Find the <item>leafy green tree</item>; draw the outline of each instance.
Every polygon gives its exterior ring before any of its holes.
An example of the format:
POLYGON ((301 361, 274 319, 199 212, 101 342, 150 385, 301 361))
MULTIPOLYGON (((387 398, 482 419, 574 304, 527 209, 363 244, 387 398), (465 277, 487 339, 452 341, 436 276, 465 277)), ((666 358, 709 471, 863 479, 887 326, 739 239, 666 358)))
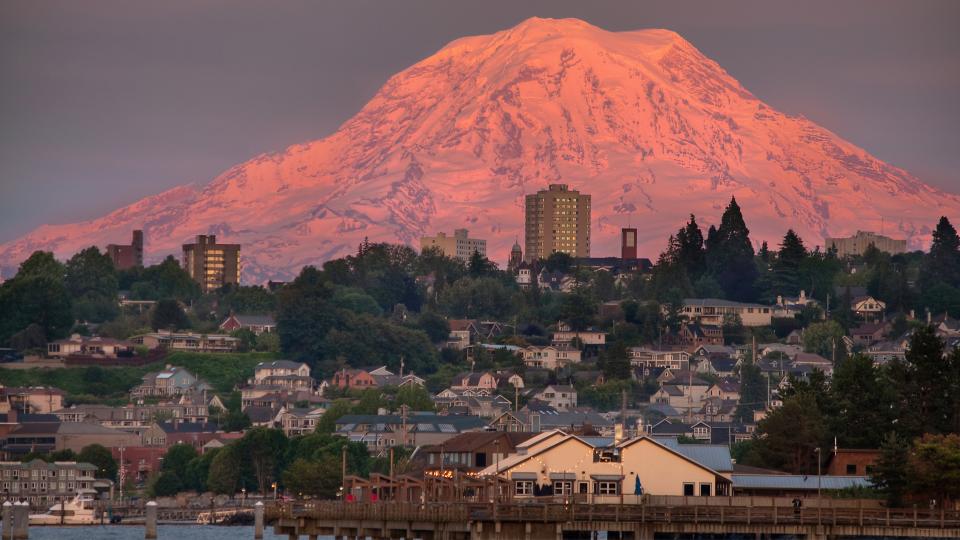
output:
POLYGON ((116 461, 112 456, 111 451, 99 444, 92 444, 82 448, 77 457, 77 462, 90 463, 96 467, 95 477, 115 480, 118 470, 118 465, 116 461))
POLYGON ((468 272, 472 277, 477 278, 485 276, 496 272, 497 268, 495 264, 479 253, 479 251, 474 251, 468 263, 468 272))
POLYGON ((276 332, 265 332, 257 336, 255 348, 258 351, 275 353, 280 352, 280 338, 276 332))
POLYGON ((131 284, 130 289, 138 299, 151 300, 158 300, 164 298, 171 298, 185 302, 199 297, 201 293, 200 287, 179 264, 172 255, 167 257, 159 264, 144 268, 137 281, 131 284))
POLYGON ((405 405, 413 411, 435 411, 435 405, 429 393, 422 387, 415 385, 406 385, 398 389, 394 403, 396 407, 400 407, 401 405, 405 405))
POLYGON ((896 507, 901 505, 908 485, 907 466, 910 448, 909 443, 894 432, 890 432, 885 437, 880 447, 880 456, 871 473, 871 480, 874 485, 887 495, 887 499, 890 505, 896 507))
POLYGON ((817 470, 817 455, 815 451, 817 447, 823 448, 826 437, 824 420, 813 396, 801 394, 784 400, 782 406, 770 412, 758 425, 757 429, 760 436, 755 439, 754 455, 760 458, 759 465, 775 468, 797 474, 815 474, 817 470))
POLYGON ((299 496, 308 496, 331 499, 336 496, 342 484, 341 471, 337 460, 333 459, 318 461, 309 461, 301 458, 294 461, 283 473, 283 483, 287 492, 299 496))
POLYGON ((239 448, 235 443, 222 448, 218 451, 210 464, 206 483, 208 489, 214 493, 232 495, 237 492, 241 478, 242 455, 239 448))
POLYGON ((754 411, 763 409, 766 402, 766 382, 763 377, 761 369, 752 360, 741 363, 740 372, 741 389, 739 402, 735 414, 735 419, 741 422, 753 422, 754 411))
POLYGON ((424 331, 433 343, 440 343, 446 341, 450 335, 450 327, 446 318, 432 311, 426 311, 421 313, 416 322, 417 326, 424 331))
POLYGON ((240 432, 250 427, 252 423, 248 415, 238 410, 228 411, 225 416, 221 428, 226 432, 240 432))
POLYGON ((203 454, 190 461, 187 466, 187 471, 184 479, 186 489, 191 489, 200 493, 208 492, 207 483, 211 465, 220 448, 207 449, 203 454))
POLYGON ((276 296, 262 286, 237 286, 227 285, 223 295, 219 302, 219 313, 222 318, 230 313, 241 314, 253 314, 272 313, 276 307, 276 296))
POLYGON ((360 289, 352 287, 337 287, 332 296, 331 303, 334 307, 354 312, 360 314, 367 314, 375 316, 379 316, 383 314, 383 310, 374 298, 360 289))
POLYGON ((960 434, 941 435, 927 434, 915 441, 907 463, 908 489, 915 494, 920 494, 933 499, 943 506, 946 501, 955 501, 960 499, 960 434))
POLYGON ((273 480, 278 478, 280 472, 285 464, 283 460, 288 442, 287 438, 281 430, 258 427, 246 432, 241 440, 236 443, 241 451, 244 463, 250 465, 260 493, 266 493, 273 480))
POLYGON ((579 288, 564 296, 560 314, 563 320, 569 324, 573 330, 583 330, 589 327, 595 323, 597 310, 597 302, 589 293, 585 288, 579 288))
POLYGON ((341 399, 333 402, 323 415, 318 421, 315 429, 317 433, 333 433, 336 429, 336 422, 339 418, 348 414, 352 414, 352 406, 348 400, 341 399))
POLYGON ((327 280, 323 273, 311 266, 303 268, 296 279, 282 288, 278 293, 278 312, 276 317, 281 347, 282 351, 297 360, 304 361, 313 367, 325 351, 325 338, 337 321, 337 315, 330 305, 331 290, 326 286, 327 280))
POLYGON ((858 354, 841 363, 834 370, 829 392, 835 402, 836 413, 826 417, 832 433, 836 436, 841 447, 850 448, 878 448, 882 441, 882 434, 889 429, 896 417, 895 412, 890 405, 896 400, 895 389, 873 364, 871 358, 858 354))
POLYGON ((758 273, 754 260, 754 252, 740 208, 735 199, 732 198, 721 218, 721 223, 711 240, 709 232, 708 235, 706 257, 708 269, 726 293, 727 298, 740 301, 753 300, 756 296, 755 283, 758 273))
POLYGON ((61 282, 65 277, 66 271, 65 265, 56 260, 52 252, 35 251, 32 255, 22 262, 15 277, 24 279, 32 277, 39 277, 43 276, 52 278, 61 282))
POLYGON ((165 299, 157 302, 153 309, 151 320, 151 325, 154 330, 165 329, 181 330, 190 328, 190 321, 186 314, 177 301, 172 299, 165 299))
POLYGON ((174 496, 184 490, 184 485, 179 475, 172 471, 162 471, 152 482, 148 490, 151 496, 156 497, 167 497, 174 496))
POLYGON ((239 339, 238 351, 242 352, 248 352, 254 349, 257 344, 257 336, 253 331, 248 328, 240 328, 229 333, 231 336, 239 339))
POLYGON ((29 261, 22 264, 35 273, 19 273, 12 279, 0 286, 0 311, 3 315, 0 319, 0 343, 9 340, 11 336, 33 324, 42 328, 46 339, 55 339, 65 336, 73 324, 72 309, 72 302, 61 277, 55 277, 49 268, 43 267, 36 261, 28 266, 29 261))
POLYGON ((194 447, 188 444, 179 443, 171 446, 164 455, 161 470, 170 472, 175 474, 178 479, 187 478, 189 463, 198 457, 198 454, 194 447))
POLYGON ((615 280, 611 272, 601 269, 592 273, 590 283, 590 287, 591 295, 599 301, 603 302, 611 300, 617 297, 618 292, 615 280))
POLYGON ((66 263, 64 283, 69 293, 74 300, 74 305, 79 319, 99 322, 113 318, 117 312, 116 303, 118 284, 116 272, 111 259, 106 253, 101 253, 97 247, 91 247, 78 252, 66 263))
POLYGON ((543 263, 548 272, 560 272, 566 274, 570 273, 574 265, 574 260, 572 256, 563 252, 553 252, 543 263))
POLYGON ((623 341, 618 340, 609 346, 601 355, 600 366, 607 380, 631 380, 631 364, 628 355, 627 347, 623 341))
POLYGON ((830 320, 811 324, 804 332, 802 340, 804 349, 807 352, 814 353, 828 359, 833 357, 834 346, 839 350, 843 347, 842 339, 846 334, 842 326, 835 321, 830 320))
POLYGON ((508 315, 512 307, 512 295, 510 291, 500 280, 490 277, 483 277, 478 279, 468 278, 462 278, 448 287, 440 294, 439 303, 441 310, 452 316, 467 318, 481 318, 502 319, 508 315))

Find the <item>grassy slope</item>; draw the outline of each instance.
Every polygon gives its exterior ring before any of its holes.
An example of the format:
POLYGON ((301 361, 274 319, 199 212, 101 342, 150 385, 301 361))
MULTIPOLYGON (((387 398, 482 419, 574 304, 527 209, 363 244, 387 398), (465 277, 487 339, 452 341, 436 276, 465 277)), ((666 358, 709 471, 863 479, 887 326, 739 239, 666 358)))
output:
POLYGON ((124 403, 130 389, 140 383, 144 374, 162 369, 167 364, 183 367, 195 375, 209 382, 217 392, 224 393, 253 375, 253 370, 257 363, 278 358, 276 353, 241 353, 213 354, 178 352, 171 354, 162 362, 140 367, 92 368, 88 367, 46 368, 15 370, 0 368, 0 384, 7 386, 53 386, 66 392, 69 403, 85 402, 124 403))

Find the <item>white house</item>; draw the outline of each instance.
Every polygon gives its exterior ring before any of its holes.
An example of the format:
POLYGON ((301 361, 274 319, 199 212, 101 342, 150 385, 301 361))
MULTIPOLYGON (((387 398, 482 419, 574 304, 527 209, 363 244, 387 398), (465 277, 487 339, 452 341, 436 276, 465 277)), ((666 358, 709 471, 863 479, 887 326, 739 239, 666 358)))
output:
POLYGON ((525 347, 522 351, 524 363, 527 367, 542 368, 553 370, 571 363, 580 363, 582 354, 579 349, 571 347, 567 344, 564 345, 540 347, 534 346, 525 347))
POLYGON ((546 403, 558 411, 569 411, 577 407, 577 392, 574 387, 567 385, 550 385, 532 396, 536 399, 546 403))

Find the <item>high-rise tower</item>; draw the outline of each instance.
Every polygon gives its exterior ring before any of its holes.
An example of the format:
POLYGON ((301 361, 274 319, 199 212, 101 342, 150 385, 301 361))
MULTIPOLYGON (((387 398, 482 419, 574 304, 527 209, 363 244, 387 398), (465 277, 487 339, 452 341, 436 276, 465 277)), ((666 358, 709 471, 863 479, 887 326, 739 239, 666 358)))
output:
POLYGON ((531 262, 538 259, 544 259, 557 252, 567 253, 575 258, 590 257, 591 196, 574 190, 569 190, 567 184, 550 184, 548 189, 526 196, 525 215, 525 227, 526 261, 531 262))

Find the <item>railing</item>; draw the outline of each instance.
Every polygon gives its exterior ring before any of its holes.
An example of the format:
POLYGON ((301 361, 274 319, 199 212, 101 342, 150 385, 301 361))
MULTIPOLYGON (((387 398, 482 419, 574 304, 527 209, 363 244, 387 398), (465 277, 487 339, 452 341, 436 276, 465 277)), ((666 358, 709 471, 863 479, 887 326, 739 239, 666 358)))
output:
POLYGON ((746 506, 615 504, 510 503, 434 503, 420 504, 387 502, 364 503, 316 502, 312 503, 287 503, 266 508, 268 521, 283 518, 303 518, 322 521, 365 520, 388 521, 419 521, 437 523, 476 521, 533 522, 605 521, 648 524, 789 525, 871 526, 921 528, 960 528, 960 511, 948 510, 865 508, 796 508, 777 506, 746 506))

